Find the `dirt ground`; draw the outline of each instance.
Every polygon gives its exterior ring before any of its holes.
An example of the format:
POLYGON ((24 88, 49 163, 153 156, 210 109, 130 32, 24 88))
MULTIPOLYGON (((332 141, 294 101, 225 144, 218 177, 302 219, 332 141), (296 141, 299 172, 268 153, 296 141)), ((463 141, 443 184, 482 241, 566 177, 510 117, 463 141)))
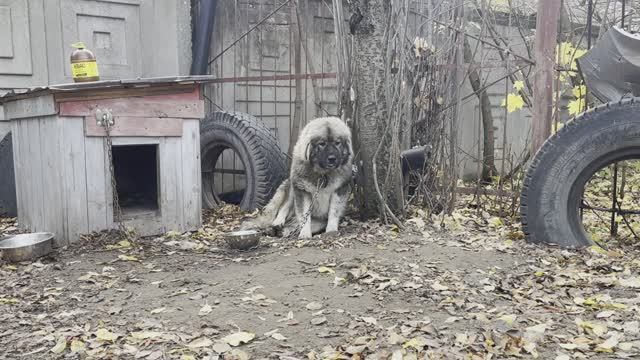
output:
MULTIPOLYGON (((452 217, 445 230, 426 224, 420 217, 409 220, 404 231, 380 224, 350 221, 338 236, 321 236, 308 241, 263 238, 257 249, 241 252, 229 249, 219 235, 238 221, 234 211, 207 217, 207 225, 193 234, 173 234, 127 242, 108 234, 94 234, 82 242, 34 262, 17 264, 0 263, 0 357, 4 359, 235 359, 258 358, 289 359, 496 359, 514 357, 550 359, 597 358, 638 358, 640 354, 640 277, 636 249, 570 251, 524 244, 523 240, 508 240, 509 233, 482 221, 452 217)), ((0 235, 17 231, 11 218, 0 221, 0 235)))

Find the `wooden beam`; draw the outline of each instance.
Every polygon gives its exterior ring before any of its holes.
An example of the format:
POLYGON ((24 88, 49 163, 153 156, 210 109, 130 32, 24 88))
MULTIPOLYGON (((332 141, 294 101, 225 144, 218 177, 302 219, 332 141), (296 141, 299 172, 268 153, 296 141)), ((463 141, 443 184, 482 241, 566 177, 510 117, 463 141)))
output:
MULTIPOLYGON (((131 137, 135 136, 140 137, 179 137, 183 135, 183 119, 179 118, 161 118, 139 117, 114 117, 115 123, 110 134, 115 137, 126 136, 131 137)), ((98 125, 95 118, 88 115, 85 119, 85 135, 89 137, 98 136, 102 137, 107 135, 104 128, 98 125)))
POLYGON ((204 118, 204 102, 201 100, 194 100, 191 93, 159 96, 153 96, 138 98, 133 97, 127 98, 65 102, 59 103, 60 111, 60 116, 95 116, 96 109, 110 109, 113 116, 117 117, 121 116, 130 117, 185 118, 201 119, 204 118), (186 97, 183 100, 177 99, 182 96, 186 97))
POLYGON ((538 0, 536 22, 535 53, 536 66, 534 76, 533 113, 531 147, 531 153, 535 154, 549 136, 551 132, 552 122, 553 96, 553 81, 555 65, 555 51, 557 42, 558 30, 558 20, 560 13, 560 0, 538 0))

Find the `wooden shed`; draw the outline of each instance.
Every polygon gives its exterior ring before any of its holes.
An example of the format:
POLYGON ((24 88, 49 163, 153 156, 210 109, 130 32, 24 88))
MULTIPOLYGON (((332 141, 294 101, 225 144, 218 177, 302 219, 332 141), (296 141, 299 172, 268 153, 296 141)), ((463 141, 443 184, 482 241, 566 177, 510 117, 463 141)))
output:
POLYGON ((111 131, 113 162, 117 192, 125 226, 135 228, 140 235, 152 235, 172 231, 186 231, 198 228, 201 223, 201 180, 199 122, 204 116, 204 106, 200 90, 200 77, 176 77, 69 84, 31 89, 22 93, 10 93, 0 98, 5 110, 5 121, 11 121, 19 223, 31 231, 49 231, 55 233, 58 245, 76 241, 81 234, 117 227, 114 218, 113 192, 106 134, 96 119, 106 112, 111 113, 115 122, 111 131))

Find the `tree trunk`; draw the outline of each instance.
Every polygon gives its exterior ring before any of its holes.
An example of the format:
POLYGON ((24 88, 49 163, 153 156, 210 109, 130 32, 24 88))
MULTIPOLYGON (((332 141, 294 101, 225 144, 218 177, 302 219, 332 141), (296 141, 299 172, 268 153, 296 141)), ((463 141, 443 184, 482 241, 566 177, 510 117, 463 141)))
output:
MULTIPOLYGON (((303 81, 300 76, 302 73, 302 35, 300 31, 300 27, 296 27, 298 31, 293 31, 293 36, 292 40, 294 48, 293 50, 294 54, 294 72, 296 76, 295 83, 295 91, 294 114, 292 123, 290 129, 289 145, 288 154, 292 154, 294 146, 297 141, 302 123, 303 111, 303 81)), ((291 6, 291 22, 298 19, 296 6, 291 6)))
MULTIPOLYGON (((356 160, 359 168, 357 180, 358 188, 356 195, 359 199, 361 215, 366 218, 385 214, 385 202, 393 213, 399 214, 403 209, 402 176, 400 171, 388 171, 394 167, 388 166, 392 140, 387 134, 389 117, 385 92, 385 76, 386 56, 385 29, 388 25, 392 2, 385 0, 353 0, 348 4, 351 15, 349 22, 351 34, 353 38, 353 87, 355 94, 355 109, 353 129, 354 137, 354 150, 357 155, 356 160)), ((396 163, 399 170, 399 158, 396 163)))
POLYGON ((531 153, 535 154, 549 136, 551 132, 552 120, 553 96, 553 78, 555 71, 555 51, 557 40, 558 21, 560 12, 560 2, 557 0, 538 0, 536 22, 535 53, 535 58, 536 64, 534 78, 534 92, 532 130, 531 153))
POLYGON ((494 161, 495 144, 494 133, 494 121, 491 109, 490 99, 485 88, 483 89, 480 76, 473 60, 473 56, 469 42, 465 38, 464 45, 464 58, 469 67, 469 80, 473 90, 476 94, 480 102, 480 107, 482 119, 483 135, 483 147, 482 170, 481 179, 485 182, 491 182, 491 177, 497 174, 494 161))

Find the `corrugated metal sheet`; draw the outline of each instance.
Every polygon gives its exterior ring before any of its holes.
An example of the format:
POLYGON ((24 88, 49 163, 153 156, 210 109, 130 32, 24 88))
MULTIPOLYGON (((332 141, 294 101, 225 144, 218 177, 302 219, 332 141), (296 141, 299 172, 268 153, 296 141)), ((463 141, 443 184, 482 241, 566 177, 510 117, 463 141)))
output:
POLYGON ((197 84, 213 82, 216 80, 216 76, 206 75, 192 76, 162 77, 115 80, 109 80, 93 82, 77 83, 73 83, 36 87, 23 90, 14 90, 0 96, 0 104, 19 99, 63 92, 68 93, 78 92, 88 90, 113 89, 139 88, 172 85, 197 84))

